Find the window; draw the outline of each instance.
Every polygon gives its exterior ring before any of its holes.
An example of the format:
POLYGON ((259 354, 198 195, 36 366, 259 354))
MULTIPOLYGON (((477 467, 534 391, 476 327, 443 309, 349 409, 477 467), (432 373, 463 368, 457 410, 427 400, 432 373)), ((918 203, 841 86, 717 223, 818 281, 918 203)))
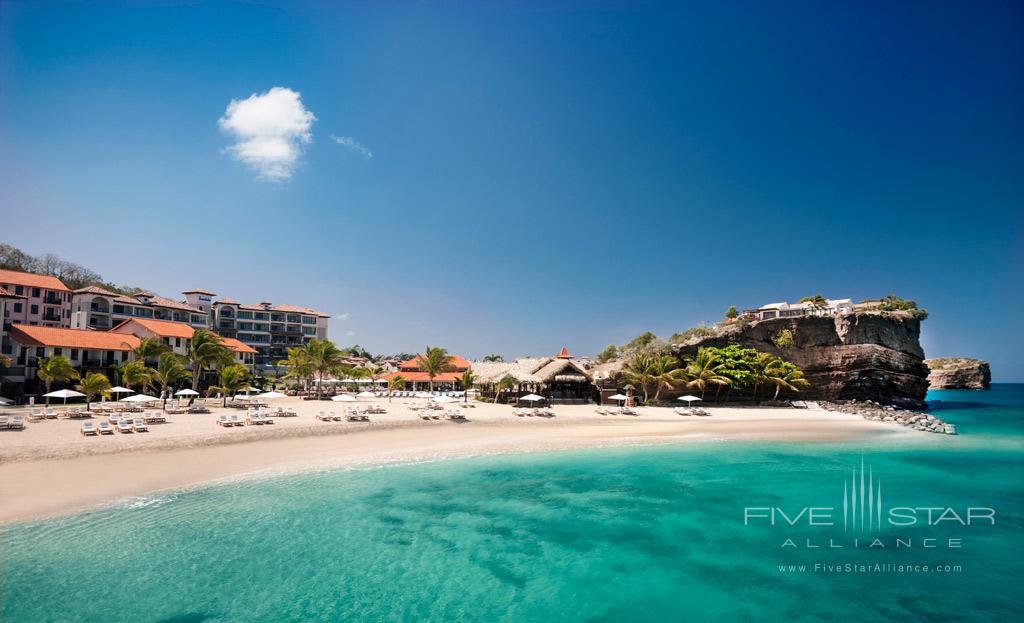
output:
POLYGON ((21 313, 22 311, 22 303, 15 303, 14 306, 14 312, 17 313, 21 313))
POLYGON ((36 356, 37 358, 41 358, 45 356, 45 348, 43 347, 37 347, 36 350, 36 356))
POLYGON ((255 315, 255 319, 258 320, 268 320, 270 315, 264 312, 257 312, 255 315))
POLYGON ((73 361, 77 361, 79 358, 79 350, 77 349, 71 349, 70 354, 70 359, 73 361))
POLYGON ((311 327, 303 327, 303 334, 308 335, 314 335, 315 333, 315 328, 311 327))
POLYGON ((175 346, 177 347, 181 347, 181 338, 175 338, 175 346))
POLYGON ((24 293, 24 287, 19 285, 15 287, 15 294, 19 295, 23 295, 24 293))
POLYGON ((62 349, 61 347, 56 347, 54 350, 54 356, 59 356, 63 354, 62 349))
POLYGON ((316 322, 316 318, 311 316, 303 316, 302 319, 302 323, 305 324, 315 324, 316 322))
POLYGON ((30 305, 30 313, 34 315, 39 313, 39 306, 35 304, 30 305))
POLYGON ((41 292, 40 288, 33 288, 32 291, 32 297, 39 297, 41 296, 41 292))
POLYGON ((252 312, 246 311, 239 311, 238 314, 238 318, 241 319, 251 319, 254 317, 253 316, 252 312))

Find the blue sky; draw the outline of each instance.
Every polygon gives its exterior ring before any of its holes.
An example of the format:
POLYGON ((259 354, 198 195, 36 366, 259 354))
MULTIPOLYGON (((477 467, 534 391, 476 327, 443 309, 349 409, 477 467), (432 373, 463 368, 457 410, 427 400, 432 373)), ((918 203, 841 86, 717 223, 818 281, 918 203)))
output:
POLYGON ((236 298, 305 304, 349 318, 333 320, 332 338, 387 353, 439 344, 466 356, 554 353, 563 345, 582 355, 648 330, 664 335, 719 317, 727 305, 747 307, 814 293, 858 299, 898 293, 930 309, 922 340, 929 356, 976 356, 991 359, 996 380, 1024 380, 1020 333, 1024 151, 1024 8, 1012 1, 943 6, 930 2, 497 3, 308 4, 208 3, 95 4, 0 1, 0 239, 35 253, 52 252, 90 266, 114 282, 141 285, 169 296, 196 285, 236 298), (275 180, 235 156, 246 137, 223 126, 229 104, 278 87, 301 94, 300 110, 316 117, 270 146, 294 151, 275 180), (331 139, 346 136, 370 154, 331 139))

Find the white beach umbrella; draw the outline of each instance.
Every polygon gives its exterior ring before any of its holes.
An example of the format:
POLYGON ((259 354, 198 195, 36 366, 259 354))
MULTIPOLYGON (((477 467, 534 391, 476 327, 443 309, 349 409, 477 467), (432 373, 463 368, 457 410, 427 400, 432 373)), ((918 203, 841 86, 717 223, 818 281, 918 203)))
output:
POLYGON ((285 397, 285 394, 278 392, 274 391, 270 391, 257 395, 258 398, 267 399, 274 399, 281 398, 285 397))
POLYGON ((136 393, 129 388, 124 387, 120 386, 116 386, 107 391, 110 393, 113 394, 132 393, 136 393))
POLYGON ((157 397, 151 396, 143 394, 138 394, 119 400, 122 402, 153 402, 161 400, 157 397))
POLYGON ((372 392, 367 391, 363 391, 356 394, 357 399, 358 398, 375 398, 376 394, 372 392))
POLYGON ((173 394, 176 396, 196 396, 200 395, 200 393, 191 389, 186 388, 178 391, 173 394))
POLYGON ((2 397, 0 397, 0 405, 3 405, 8 406, 13 404, 13 401, 9 399, 2 397))
POLYGON ((616 394, 609 397, 607 397, 611 400, 616 400, 623 401, 628 399, 628 396, 621 394, 616 394))
POLYGON ((684 395, 676 399, 680 400, 685 401, 689 404, 688 405, 694 401, 700 401, 703 399, 698 397, 690 395, 684 395))
POLYGON ((544 397, 532 393, 525 396, 520 397, 519 400, 523 400, 531 402, 535 402, 539 401, 544 400, 544 397))
POLYGON ((55 398, 63 398, 65 405, 68 398, 84 397, 86 395, 84 394, 73 390, 63 389, 44 394, 44 397, 55 398))
POLYGON ((342 402, 354 402, 358 400, 354 397, 347 394, 342 394, 331 397, 331 401, 342 402))

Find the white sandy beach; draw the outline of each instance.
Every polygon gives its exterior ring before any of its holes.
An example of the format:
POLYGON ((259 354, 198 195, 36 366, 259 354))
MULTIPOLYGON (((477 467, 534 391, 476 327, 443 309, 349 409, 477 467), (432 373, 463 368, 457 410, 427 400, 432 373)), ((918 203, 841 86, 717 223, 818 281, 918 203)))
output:
POLYGON ((150 426, 150 432, 91 437, 80 435, 81 420, 50 420, 28 424, 25 431, 0 431, 0 522, 23 520, 79 511, 127 497, 245 475, 326 466, 345 466, 507 452, 524 452, 596 446, 722 440, 804 441, 809 442, 838 441, 862 436, 915 434, 902 428, 839 413, 814 410, 756 408, 709 408, 710 417, 683 417, 666 408, 641 407, 636 415, 596 415, 593 406, 556 406, 556 417, 516 417, 509 406, 477 403, 474 408, 463 408, 468 421, 422 420, 409 406, 413 400, 367 400, 387 407, 387 414, 373 415, 370 423, 317 421, 313 415, 320 410, 344 411, 344 404, 288 399, 274 401, 273 406, 294 406, 299 417, 277 418, 273 425, 224 428, 216 425, 217 415, 239 411, 216 409, 209 415, 169 415, 168 423, 150 426))

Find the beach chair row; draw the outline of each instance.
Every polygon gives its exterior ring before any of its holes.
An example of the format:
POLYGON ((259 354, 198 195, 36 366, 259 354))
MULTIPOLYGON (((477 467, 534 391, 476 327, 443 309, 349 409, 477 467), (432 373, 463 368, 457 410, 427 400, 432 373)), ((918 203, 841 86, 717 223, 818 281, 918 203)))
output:
POLYGON ((639 415, 639 413, 630 407, 619 407, 617 408, 600 406, 595 409, 595 413, 602 415, 639 415))
POLYGON ((334 411, 320 411, 314 418, 321 421, 341 421, 345 420, 350 421, 369 422, 370 418, 368 414, 354 409, 347 409, 344 415, 339 415, 334 411))
POLYGON ((243 427, 249 425, 259 425, 274 424, 274 420, 268 415, 262 414, 257 411, 247 413, 243 418, 236 414, 228 415, 219 415, 216 422, 217 426, 228 427, 243 427))
POLYGON ((114 421, 102 420, 95 423, 91 421, 83 422, 80 431, 83 436, 113 435, 115 432, 123 434, 148 432, 148 425, 142 417, 130 418, 121 418, 110 418, 114 421))
POLYGON ((439 412, 435 409, 425 409, 418 415, 425 420, 432 420, 447 419, 460 421, 466 419, 465 416, 460 409, 447 409, 442 412, 439 412))
POLYGON ((8 415, 0 414, 0 430, 20 430, 24 429, 25 425, 23 418, 19 415, 8 415))
POLYGON ((677 414, 683 416, 708 416, 711 414, 703 409, 699 407, 685 408, 687 407, 676 407, 672 410, 677 414))
POLYGON ((554 410, 549 407, 529 408, 521 408, 517 407, 513 409, 513 414, 520 417, 532 416, 551 417, 555 416, 554 410))

